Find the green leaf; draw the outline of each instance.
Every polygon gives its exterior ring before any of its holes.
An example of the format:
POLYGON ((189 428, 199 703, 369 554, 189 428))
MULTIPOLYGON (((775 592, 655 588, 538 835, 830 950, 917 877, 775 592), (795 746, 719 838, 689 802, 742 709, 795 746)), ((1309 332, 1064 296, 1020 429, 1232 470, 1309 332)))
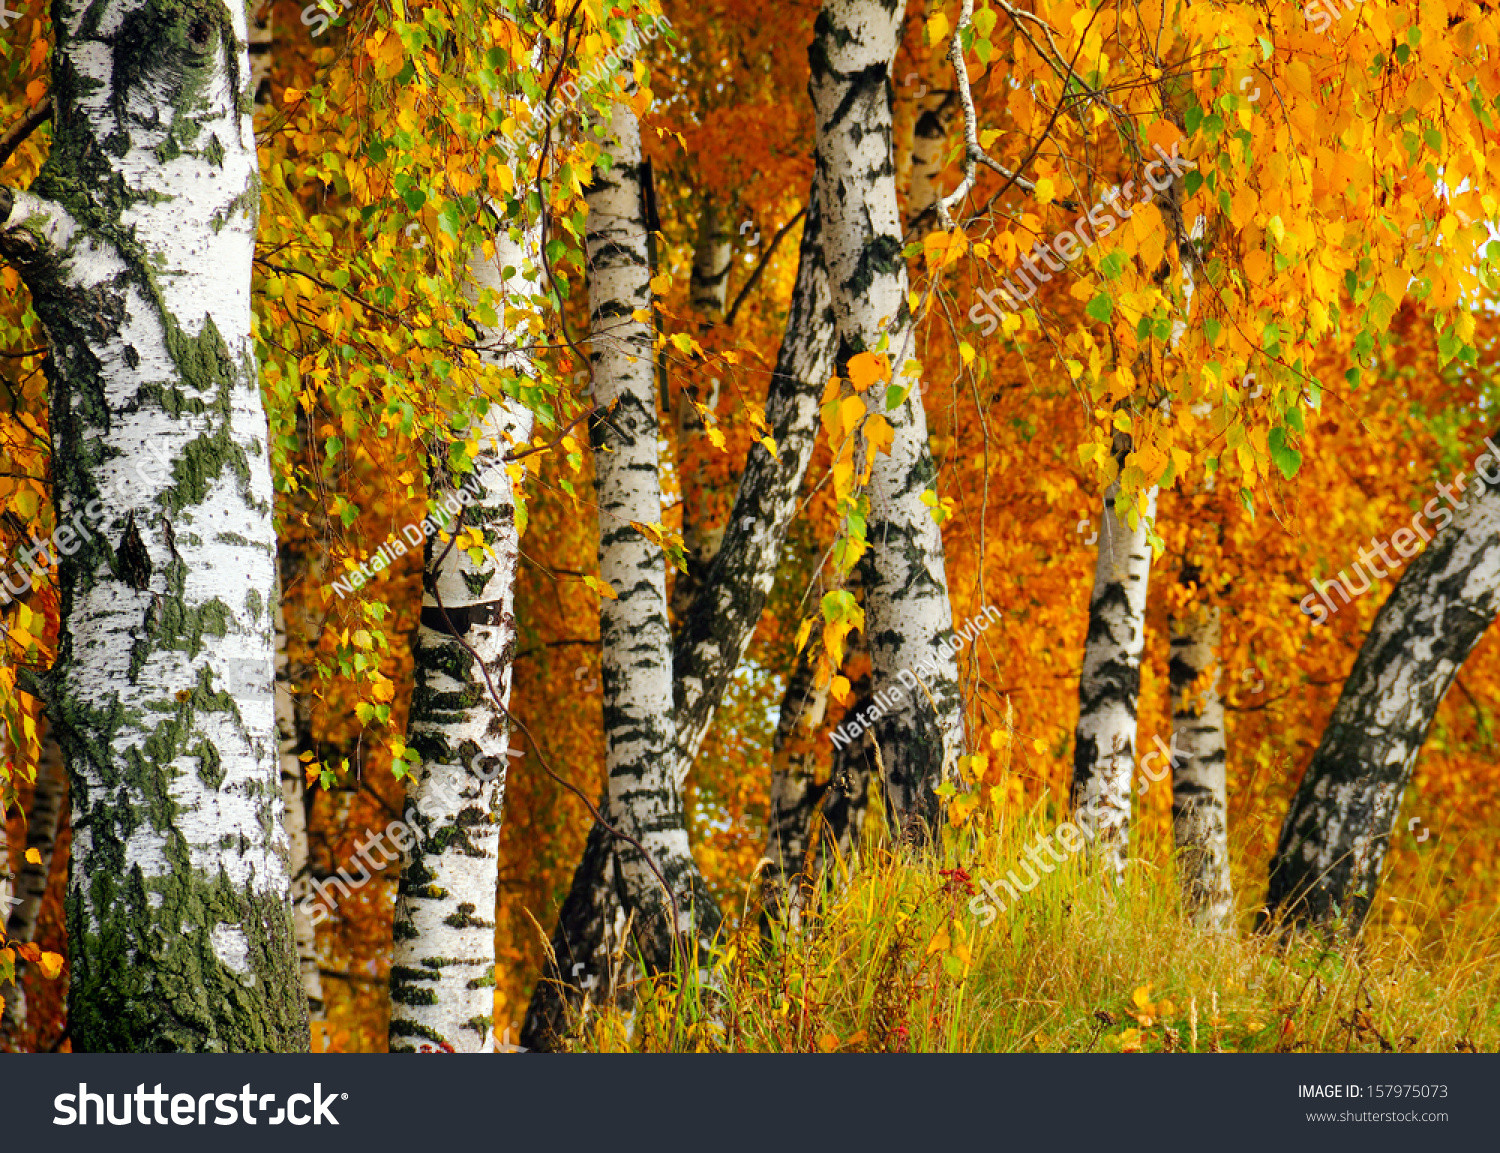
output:
POLYGON ((1109 322, 1113 312, 1113 302, 1106 293, 1099 293, 1090 301, 1085 310, 1088 317, 1098 322, 1109 322))
POLYGON ((1282 428, 1275 428, 1270 431, 1268 438, 1268 447, 1273 461, 1286 479, 1291 480, 1300 468, 1302 461, 1302 454, 1286 444, 1286 431, 1282 428))

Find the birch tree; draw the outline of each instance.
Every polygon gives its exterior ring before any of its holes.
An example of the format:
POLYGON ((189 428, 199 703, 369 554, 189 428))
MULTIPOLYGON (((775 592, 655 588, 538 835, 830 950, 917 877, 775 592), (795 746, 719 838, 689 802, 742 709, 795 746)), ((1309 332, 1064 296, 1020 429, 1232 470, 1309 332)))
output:
MULTIPOLYGON (((448 449, 432 455, 434 517, 447 531, 426 535, 422 611, 414 652, 415 676, 408 744, 421 759, 421 769, 407 783, 405 821, 416 843, 402 846, 401 879, 393 930, 395 944, 391 972, 390 1050, 474 1051, 493 1047, 494 917, 498 879, 497 851, 503 807, 509 739, 508 714, 516 633, 514 599, 519 550, 516 486, 523 470, 506 455, 530 438, 534 417, 518 402, 507 397, 477 405, 481 413, 472 476, 466 480, 450 470, 448 449)), ((501 300, 496 310, 503 319, 537 294, 538 239, 535 229, 523 235, 503 229, 496 235, 494 257, 475 254, 471 266, 476 285, 501 300)), ((497 368, 525 374, 530 359, 512 350, 529 336, 502 321, 501 329, 481 332, 484 359, 497 368)))
POLYGON ((1172 775, 1174 841, 1180 885, 1188 913, 1200 927, 1219 930, 1228 928, 1233 909, 1227 838, 1226 755, 1223 701, 1218 692, 1223 677, 1218 655, 1221 638, 1221 611, 1217 605, 1199 604, 1172 619, 1169 675, 1173 706, 1172 775), (1197 692, 1207 677, 1207 690, 1197 692))
MULTIPOLYGON (((1117 872, 1123 871, 1127 854, 1137 736, 1137 705, 1151 549, 1147 536, 1148 524, 1155 514, 1155 487, 1145 494, 1144 507, 1131 508, 1135 526, 1115 512, 1119 481, 1107 488, 1102 503, 1094 583, 1090 599, 1088 628, 1079 683, 1079 704, 1071 798, 1078 817, 1092 828, 1104 860, 1117 872)), ((1121 466, 1129 449, 1128 436, 1116 433, 1115 451, 1121 466)))
POLYGON ((1378 614, 1357 656, 1323 736, 1288 810, 1271 867, 1266 918, 1294 925, 1320 924, 1357 932, 1371 908, 1395 821, 1419 754, 1443 698, 1465 660, 1500 612, 1500 469, 1494 469, 1499 454, 1491 437, 1477 467, 1495 470, 1496 483, 1478 482, 1457 505, 1453 518, 1407 568, 1378 614))
POLYGON ((250 338, 250 269, 257 214, 256 151, 251 125, 245 6, 206 1, 168 6, 126 0, 104 13, 72 1, 54 6, 53 151, 30 190, 0 189, 0 254, 22 274, 51 348, 52 421, 62 615, 55 667, 38 683, 68 760, 74 831, 69 899, 71 1037, 75 1050, 299 1050, 307 1047, 306 1005, 297 977, 272 705, 272 629, 275 547, 265 421, 250 338), (165 456, 165 469, 148 464, 148 444, 165 456))
POLYGON ((275 606, 275 673, 274 695, 278 742, 278 756, 289 852, 288 865, 293 905, 293 925, 302 986, 307 999, 310 1021, 323 1017, 324 1001, 314 927, 307 903, 312 896, 311 871, 306 813, 306 781, 300 755, 308 725, 305 706, 299 710, 296 688, 305 684, 306 668, 293 669, 289 657, 287 620, 283 605, 282 588, 279 578, 275 606))
POLYGON ((650 326, 633 315, 651 304, 642 193, 640 129, 633 109, 619 102, 613 108, 608 167, 602 165, 589 192, 588 258, 594 401, 600 413, 591 421, 600 522, 600 576, 618 595, 601 600, 600 623, 610 820, 632 839, 614 846, 642 958, 651 970, 671 969, 680 944, 690 960, 699 938, 712 939, 721 917, 691 855, 674 761, 672 638, 667 616, 665 554, 636 527, 661 523, 653 337, 650 326))
MULTIPOLYGON (((816 179, 809 195, 788 317, 767 394, 766 415, 778 452, 753 444, 717 552, 680 623, 673 645, 674 781, 681 790, 717 707, 753 635, 773 583, 777 561, 816 440, 818 391, 833 367, 832 312, 822 246, 821 214, 816 179)), ((546 969, 531 998, 521 1041, 530 1048, 547 1048, 565 1027, 569 1010, 582 1004, 585 981, 604 998, 610 996, 609 933, 622 931, 628 911, 615 897, 613 836, 595 823, 559 916, 546 969)))
POLYGON ((894 175, 889 67, 898 45, 903 4, 883 5, 870 0, 828 0, 821 10, 812 47, 810 88, 817 124, 818 181, 825 217, 825 254, 839 344, 836 364, 845 375, 852 356, 885 352, 892 361, 901 399, 890 410, 882 387, 866 390, 868 411, 888 421, 893 434, 887 452, 875 455, 871 472, 866 621, 875 679, 880 685, 894 685, 903 670, 917 675, 921 685, 875 723, 874 737, 892 823, 907 841, 925 841, 937 825, 938 799, 934 789, 950 775, 963 748, 964 730, 941 534, 922 497, 936 486, 916 362, 907 363, 914 335, 894 175))

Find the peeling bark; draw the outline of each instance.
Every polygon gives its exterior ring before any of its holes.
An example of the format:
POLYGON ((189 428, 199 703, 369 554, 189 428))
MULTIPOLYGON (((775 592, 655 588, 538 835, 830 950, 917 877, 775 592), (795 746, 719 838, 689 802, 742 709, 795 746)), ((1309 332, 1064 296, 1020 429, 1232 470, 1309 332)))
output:
POLYGON ((1264 923, 1272 920, 1299 926, 1315 924, 1357 932, 1371 907, 1401 800, 1438 707, 1461 666, 1500 611, 1500 486, 1477 483, 1458 504, 1454 518, 1411 563, 1380 610, 1348 676, 1324 736, 1291 803, 1272 864, 1264 923))

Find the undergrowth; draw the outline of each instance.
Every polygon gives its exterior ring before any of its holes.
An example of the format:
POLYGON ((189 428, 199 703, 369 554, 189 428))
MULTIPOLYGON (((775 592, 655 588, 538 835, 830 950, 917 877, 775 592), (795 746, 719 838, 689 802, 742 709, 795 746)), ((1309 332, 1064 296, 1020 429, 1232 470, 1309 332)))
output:
POLYGON ((1080 853, 1058 864, 986 928, 970 907, 980 877, 993 879, 1019 866, 1026 848, 1052 827, 1040 810, 984 830, 947 831, 941 853, 926 859, 898 855, 868 836, 859 860, 830 881, 795 927, 768 923, 751 900, 702 971, 639 982, 631 1011, 589 1011, 573 1044, 580 1051, 717 1052, 1405 1052, 1500 1051, 1500 917, 1481 901, 1455 903, 1448 878, 1434 874, 1405 881, 1398 916, 1375 916, 1354 940, 1303 933, 1286 940, 1252 931, 1253 894, 1242 895, 1237 929, 1223 934, 1199 930, 1183 915, 1171 867, 1154 866, 1149 844, 1119 882, 1104 881, 1080 853))

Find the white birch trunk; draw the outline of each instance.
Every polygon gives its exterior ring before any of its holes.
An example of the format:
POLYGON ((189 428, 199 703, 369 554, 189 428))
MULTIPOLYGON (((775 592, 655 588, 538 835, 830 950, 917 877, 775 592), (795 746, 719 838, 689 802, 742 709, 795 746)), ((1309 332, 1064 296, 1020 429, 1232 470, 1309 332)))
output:
POLYGON ((884 413, 895 431, 889 453, 875 457, 871 479, 866 619, 876 686, 896 686, 905 670, 920 684, 876 722, 873 730, 892 821, 904 842, 924 843, 938 824, 938 799, 933 790, 954 771, 965 740, 941 534, 921 496, 936 480, 919 382, 900 370, 912 353, 913 330, 894 177, 889 67, 898 45, 903 5, 864 0, 825 0, 810 53, 828 273, 839 340, 838 366, 860 351, 874 351, 885 336, 897 383, 910 390, 898 408, 886 413, 884 389, 877 384, 865 396, 872 412, 884 413))
MULTIPOLYGON (((1102 859, 1117 873, 1123 871, 1127 854, 1137 736, 1137 707, 1151 551, 1146 534, 1146 522, 1155 515, 1156 489, 1148 491, 1145 509, 1134 530, 1114 512, 1114 499, 1119 489, 1118 481, 1106 491, 1102 503, 1096 567, 1079 688, 1080 713, 1077 725, 1072 800, 1079 819, 1089 822, 1102 859)), ((1117 459, 1123 460, 1126 449, 1116 445, 1117 459)))
POLYGON ((1223 675, 1218 656, 1221 639, 1220 608, 1201 604, 1171 622, 1171 656, 1169 672, 1173 704, 1172 775, 1174 840, 1179 881, 1186 909, 1197 926, 1219 932, 1230 928, 1233 906, 1227 835, 1226 750, 1223 700, 1218 692, 1223 675), (1193 688, 1208 673, 1208 689, 1195 694, 1193 688))
POLYGON ((276 650, 275 711, 278 735, 278 751, 285 823, 288 838, 294 932, 302 984, 311 1021, 322 1019, 325 1009, 314 927, 308 909, 312 895, 309 847, 305 803, 306 778, 299 754, 303 739, 299 729, 295 694, 297 688, 289 660, 287 624, 278 579, 275 608, 276 650))
POLYGON ((275 544, 267 433, 251 339, 250 289, 258 194, 243 3, 166 6, 125 0, 104 10, 71 0, 53 8, 54 150, 30 192, 0 192, 0 251, 25 277, 49 341, 57 517, 75 531, 59 542, 62 615, 57 667, 41 688, 68 761, 74 829, 69 904, 71 1038, 75 1050, 306 1050, 308 1021, 297 975, 272 704, 272 627, 275 544))
MULTIPOLYGON (((752 445, 730 517, 709 570, 681 618, 673 653, 676 734, 674 784, 680 792, 715 710, 752 637, 773 582, 781 548, 816 439, 818 399, 822 384, 832 371, 835 338, 823 252, 816 180, 810 193, 788 319, 767 396, 766 413, 779 452, 774 458, 761 444, 752 445)), ((520 1042, 531 1049, 551 1049, 559 1045, 584 998, 584 981, 596 1000, 612 997, 609 934, 623 923, 614 876, 613 838, 595 824, 563 906, 551 944, 554 957, 529 1004, 520 1042)))
MULTIPOLYGON (((510 739, 508 715, 516 634, 514 599, 519 550, 514 479, 503 456, 530 440, 533 414, 509 398, 491 405, 474 465, 480 495, 475 499, 446 468, 447 451, 432 454, 434 503, 445 511, 450 538, 462 526, 481 530, 493 553, 476 564, 468 554, 432 535, 425 545, 423 605, 414 656, 416 674, 407 744, 422 758, 421 768, 407 781, 405 823, 417 842, 403 846, 400 888, 395 912, 389 1037, 391 1051, 492 1051, 498 849, 510 739)), ((518 244, 504 227, 496 233, 493 260, 474 254, 470 267, 477 284, 516 302, 535 293, 540 234, 533 229, 518 244), (506 282, 500 274, 507 265, 519 271, 506 282)), ((489 363, 527 373, 531 363, 524 354, 483 353, 489 363)), ((482 341, 489 346, 525 345, 529 334, 482 330, 482 341)))
POLYGON ((638 123, 631 107, 619 102, 613 108, 609 170, 600 169, 588 194, 589 222, 586 243, 589 263, 594 401, 602 411, 592 423, 600 524, 600 572, 619 598, 601 600, 601 641, 610 821, 637 840, 644 852, 627 843, 616 844, 615 853, 644 961, 652 971, 671 968, 678 941, 691 952, 699 937, 713 937, 721 918, 692 858, 674 765, 672 639, 667 617, 665 559, 662 552, 631 525, 662 522, 652 328, 631 315, 652 306, 640 179, 642 161, 638 123), (662 879, 676 900, 676 924, 662 879))

